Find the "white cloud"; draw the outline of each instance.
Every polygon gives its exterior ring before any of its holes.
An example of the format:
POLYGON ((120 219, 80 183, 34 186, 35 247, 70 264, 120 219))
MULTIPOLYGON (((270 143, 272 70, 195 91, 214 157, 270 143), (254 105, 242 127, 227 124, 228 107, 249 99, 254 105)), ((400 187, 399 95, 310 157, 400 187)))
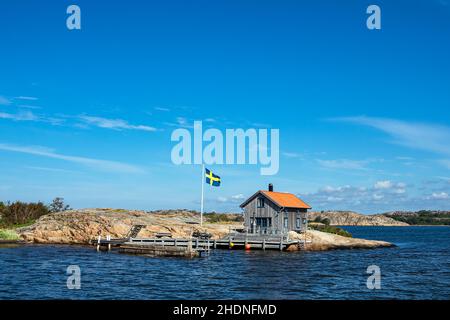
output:
POLYGON ((393 185, 391 181, 387 180, 385 181, 379 181, 375 183, 374 188, 377 189, 388 189, 392 188, 393 185))
POLYGON ((10 105, 11 103, 11 101, 5 97, 4 96, 0 96, 0 105, 10 105))
POLYGON ((188 121, 186 118, 182 117, 178 117, 177 116, 176 121, 179 125, 185 125, 189 122, 188 121))
POLYGON ((243 201, 244 199, 245 201, 245 196, 242 194, 237 194, 229 197, 219 196, 217 199, 218 202, 223 203, 238 203, 243 201))
POLYGON ((16 106, 20 108, 33 109, 42 109, 42 107, 33 105, 27 105, 21 104, 16 106))
POLYGON ((288 158, 300 158, 302 157, 301 154, 293 152, 283 152, 282 155, 288 158))
POLYGON ((431 197, 429 198, 437 200, 442 200, 449 199, 449 195, 445 192, 442 192, 438 193, 432 193, 431 197))
POLYGON ((35 166, 25 166, 25 168, 33 170, 49 172, 64 173, 78 173, 77 171, 69 170, 58 168, 43 167, 35 166))
POLYGON ((437 160, 437 162, 448 169, 450 169, 450 160, 448 159, 440 159, 442 160, 437 160))
POLYGON ((348 185, 344 185, 346 186, 334 187, 330 186, 326 186, 323 188, 319 190, 326 193, 331 193, 342 192, 346 190, 350 189, 352 188, 348 185))
POLYGON ((20 97, 15 97, 15 99, 24 100, 31 101, 35 101, 39 99, 37 97, 27 96, 18 96, 20 97))
POLYGON ((228 202, 228 198, 221 196, 220 195, 217 199, 219 202, 223 203, 228 202))
POLYGON ((114 129, 118 130, 122 129, 131 130, 139 130, 151 132, 157 131, 156 128, 145 125, 133 125, 122 119, 111 119, 100 117, 82 115, 78 117, 87 124, 96 126, 101 128, 114 129))
POLYGON ((70 156, 56 153, 51 149, 39 146, 20 146, 5 144, 0 144, 0 150, 22 153, 51 158, 57 159, 74 163, 76 163, 90 167, 94 169, 101 170, 117 172, 130 173, 143 173, 144 171, 140 168, 136 166, 114 161, 96 159, 76 156, 70 156))
POLYGON ((344 200, 344 198, 340 197, 335 197, 331 196, 327 198, 327 201, 330 202, 340 202, 344 200))
POLYGON ((323 160, 317 159, 317 162, 323 167, 331 169, 339 169, 360 170, 366 170, 366 166, 369 162, 370 161, 364 160, 351 160, 347 159, 327 160, 323 160))
POLYGON ((410 148, 434 152, 442 154, 450 154, 450 127, 442 125, 403 121, 392 119, 361 116, 357 117, 345 117, 328 119, 332 121, 338 121, 351 123, 368 126, 377 129, 386 133, 393 138, 391 142, 397 144, 410 148))
POLYGON ((380 200, 381 200, 385 197, 383 195, 377 194, 373 194, 373 199, 377 201, 380 200))
POLYGON ((398 188, 400 189, 395 189, 393 192, 396 194, 402 194, 406 193, 406 190, 404 189, 398 188))
POLYGON ((404 188, 408 185, 404 184, 406 183, 400 182, 395 185, 399 188, 404 188))
POLYGON ((246 197, 242 194, 239 194, 231 196, 232 199, 235 200, 244 200, 245 198, 246 197))
POLYGON ((0 112, 0 119, 6 119, 14 121, 32 121, 45 122, 49 123, 53 125, 61 125, 65 120, 60 118, 48 117, 42 115, 38 115, 28 110, 22 110, 15 114, 11 113, 0 112))
MULTIPOLYGON (((78 117, 77 118, 83 121, 83 124, 75 124, 75 126, 82 127, 82 125, 91 125, 96 126, 101 128, 105 128, 119 130, 140 130, 142 131, 153 132, 158 130, 156 128, 144 125, 134 125, 130 124, 126 121, 121 119, 110 119, 99 117, 95 117, 83 115, 78 117)), ((0 112, 0 119, 6 119, 16 121, 34 121, 45 122, 49 123, 53 125, 60 125, 64 123, 66 119, 54 117, 50 117, 45 115, 36 114, 31 111, 27 110, 22 110, 16 113, 12 113, 0 112)))
POLYGON ((379 181, 370 187, 346 185, 340 186, 327 186, 320 188, 315 192, 311 193, 299 194, 299 197, 311 205, 316 210, 352 210, 370 213, 377 213, 386 211, 399 210, 407 208, 418 203, 423 204, 423 199, 419 196, 410 195, 406 184, 402 182, 395 182, 387 180, 385 181, 379 181))
POLYGON ((400 195, 406 193, 406 184, 402 182, 394 183, 389 180, 385 180, 383 181, 378 181, 375 183, 373 188, 378 191, 383 190, 387 192, 391 192, 391 193, 400 195))
POLYGON ((175 123, 170 122, 166 122, 163 124, 173 127, 179 127, 183 128, 192 129, 193 127, 192 123, 191 125, 188 119, 184 117, 177 117, 175 121, 175 123))
POLYGON ((163 107, 155 107, 154 110, 166 112, 169 112, 170 110, 169 108, 163 107))
POLYGON ((30 111, 19 111, 21 112, 15 114, 9 113, 0 112, 0 119, 7 119, 15 121, 38 121, 40 118, 30 111))

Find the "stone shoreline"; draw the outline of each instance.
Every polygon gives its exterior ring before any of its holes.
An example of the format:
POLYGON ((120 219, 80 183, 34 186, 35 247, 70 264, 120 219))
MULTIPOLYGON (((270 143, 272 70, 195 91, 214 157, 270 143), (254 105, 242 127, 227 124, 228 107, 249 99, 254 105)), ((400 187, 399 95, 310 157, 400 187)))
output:
POLYGON ((306 242, 306 251, 324 251, 328 250, 349 249, 368 249, 383 248, 396 247, 395 245, 388 242, 382 241, 353 238, 344 237, 339 235, 327 233, 322 232, 314 230, 308 230, 305 236, 294 233, 290 233, 290 238, 293 239, 304 240, 306 235, 306 240, 311 242, 306 242))

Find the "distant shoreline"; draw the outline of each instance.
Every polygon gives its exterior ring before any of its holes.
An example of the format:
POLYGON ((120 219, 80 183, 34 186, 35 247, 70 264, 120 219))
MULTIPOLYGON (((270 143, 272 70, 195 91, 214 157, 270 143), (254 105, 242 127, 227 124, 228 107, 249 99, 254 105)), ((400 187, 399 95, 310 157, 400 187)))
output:
POLYGON ((410 227, 450 227, 450 225, 334 225, 332 226, 341 227, 397 227, 401 228, 410 227))
POLYGON ((380 214, 366 215, 352 211, 330 211, 310 212, 309 215, 310 220, 315 221, 327 221, 328 224, 335 226, 450 226, 450 211, 442 211, 420 210, 422 211, 413 212, 399 211, 380 214))

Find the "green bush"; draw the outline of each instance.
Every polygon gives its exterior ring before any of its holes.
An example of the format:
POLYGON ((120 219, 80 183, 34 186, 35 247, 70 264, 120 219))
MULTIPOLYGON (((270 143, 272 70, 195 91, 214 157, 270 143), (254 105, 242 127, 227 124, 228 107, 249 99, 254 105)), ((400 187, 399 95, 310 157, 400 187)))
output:
POLYGON ((7 226, 13 226, 29 224, 40 217, 49 213, 49 209, 46 205, 41 202, 35 203, 27 203, 16 201, 16 202, 4 204, 0 208, 0 214, 1 216, 0 225, 7 226))
POLYGON ((313 221, 313 222, 320 223, 321 223, 328 226, 330 225, 330 220, 327 218, 322 218, 321 216, 317 216, 313 221))
POLYGON ((15 231, 11 230, 4 229, 0 229, 0 239, 3 240, 18 240, 19 238, 19 237, 15 231))
POLYGON ((205 220, 210 223, 226 223, 243 222, 244 220, 242 215, 236 214, 230 214, 210 213, 205 213, 205 220))
POLYGON ((352 238, 352 234, 348 232, 341 228, 333 226, 327 225, 316 225, 310 224, 312 225, 309 225, 311 229, 323 232, 340 235, 341 236, 352 238))

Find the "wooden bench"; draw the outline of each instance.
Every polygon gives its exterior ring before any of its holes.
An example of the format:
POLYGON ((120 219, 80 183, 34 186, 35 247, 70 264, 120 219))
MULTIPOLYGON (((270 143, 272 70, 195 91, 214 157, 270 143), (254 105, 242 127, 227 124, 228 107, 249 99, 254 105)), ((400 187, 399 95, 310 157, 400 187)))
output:
POLYGON ((172 234, 170 233, 158 233, 154 236, 159 239, 160 238, 172 238, 172 234))
POLYGON ((204 240, 208 240, 208 239, 212 238, 212 234, 205 232, 201 232, 197 230, 193 233, 193 237, 196 238, 204 240))

